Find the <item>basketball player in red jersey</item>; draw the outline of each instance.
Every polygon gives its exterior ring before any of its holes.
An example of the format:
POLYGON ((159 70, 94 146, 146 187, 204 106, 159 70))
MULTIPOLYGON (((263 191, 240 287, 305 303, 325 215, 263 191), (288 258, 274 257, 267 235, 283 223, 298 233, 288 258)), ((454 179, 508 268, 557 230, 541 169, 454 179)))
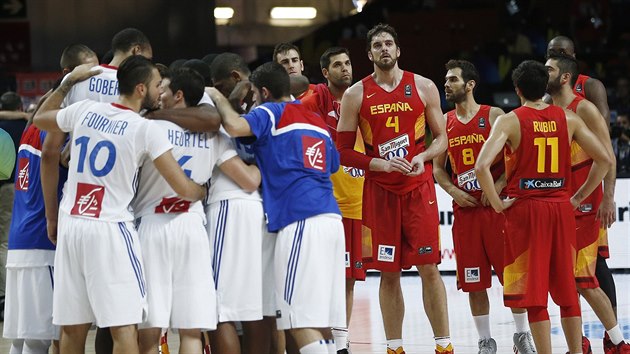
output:
MULTIPOLYGON (((453 227, 453 239, 456 255, 458 288, 469 294, 469 301, 473 319, 479 335, 479 353, 488 354, 497 352, 496 341, 492 338, 489 313, 490 307, 486 289, 490 288, 492 283, 492 267, 503 284, 503 228, 499 226, 505 223, 504 215, 496 213, 487 203, 487 199, 482 192, 474 172, 474 163, 497 117, 505 113, 501 108, 478 104, 475 100, 474 92, 479 82, 479 75, 474 65, 466 60, 450 60, 445 66, 447 70, 444 87, 446 100, 455 104, 455 109, 445 114, 448 150, 434 158, 433 173, 436 180, 444 190, 452 196, 454 218, 453 227), (448 174, 445 168, 447 156, 452 170, 452 176, 448 174)), ((535 353, 535 349, 527 321, 526 310, 514 308, 513 312, 516 328, 513 338, 515 352, 523 354, 535 353)), ((491 169, 496 190, 499 194, 505 186, 504 163, 502 157, 495 160, 491 169)))
POLYGON ((547 308, 548 292, 560 309, 562 326, 570 353, 582 353, 580 308, 575 287, 574 273, 575 257, 575 222, 573 211, 597 186, 608 171, 612 163, 605 148, 577 115, 560 107, 546 104, 542 101, 549 75, 543 64, 533 61, 524 61, 513 71, 512 80, 523 105, 507 114, 499 116, 477 159, 475 170, 478 180, 492 207, 498 212, 504 212, 506 218, 505 233, 504 304, 509 307, 526 308, 537 351, 541 354, 551 354, 551 330, 547 308), (571 196, 568 183, 571 175, 571 153, 570 142, 573 138, 593 159, 591 171, 585 183, 571 196), (503 192, 508 198, 502 201, 496 191, 490 168, 493 162, 506 145, 505 158, 507 185, 503 192))
MULTIPOLYGON (((616 180, 616 165, 614 165, 604 181, 604 193, 602 201, 596 215, 601 221, 601 226, 599 236, 599 240, 598 253, 595 273, 601 288, 609 298, 616 316, 617 301, 616 300, 616 288, 612 274, 606 262, 609 255, 607 228, 611 226, 616 220, 616 212, 614 200, 614 191, 616 180)), ((608 125, 610 121, 610 113, 607 98, 606 90, 602 82, 595 78, 580 74, 573 85, 573 91, 576 96, 584 97, 596 106, 604 119, 604 123, 608 125)), ((554 38, 549 42, 547 50, 547 55, 554 53, 561 53, 576 57, 574 43, 570 38, 563 36, 559 36, 554 38)), ((611 347, 612 343, 607 333, 605 331, 603 341, 605 347, 611 347)))
MULTIPOLYGON (((577 244, 577 262, 575 273, 578 291, 587 301, 603 324, 611 341, 612 345, 603 349, 608 353, 614 348, 625 345, 630 351, 630 345, 626 344, 614 314, 610 301, 600 286, 595 274, 596 262, 600 229, 600 224, 596 214, 602 199, 602 189, 599 185, 579 206, 575 211, 577 244)), ((577 76, 577 62, 573 57, 562 54, 551 54, 546 64, 549 74, 549 82, 546 90, 551 96, 554 104, 576 113, 603 144, 610 159, 614 161, 614 155, 607 127, 596 106, 587 100, 574 94, 572 88, 577 76)), ((572 191, 576 191, 587 178, 592 161, 590 157, 584 153, 580 146, 574 141, 571 148, 572 176, 571 181, 572 191)), ((612 173, 608 173, 604 179, 604 183, 609 183, 608 178, 612 173)), ((589 342, 584 336, 583 342, 589 342)))
MULTIPOLYGON (((339 170, 331 176, 335 197, 341 210, 345 233, 346 299, 346 324, 349 325, 353 303, 354 284, 356 280, 365 280, 365 272, 362 261, 362 227, 361 223, 362 211, 362 196, 365 171, 354 167, 341 166, 339 170)), ((331 47, 324 52, 319 60, 323 76, 327 79, 328 83, 315 85, 314 92, 302 101, 303 105, 320 115, 326 122, 333 140, 337 145, 337 128, 340 112, 341 99, 344 93, 352 83, 352 66, 348 50, 341 47, 331 47)), ((347 354, 349 349, 348 340, 348 325, 344 328, 333 328, 332 332, 338 354, 347 354)), ((361 153, 365 151, 362 139, 358 136, 354 148, 361 153)))
POLYGON ((374 64, 374 72, 348 89, 342 99, 341 118, 337 128, 337 144, 340 151, 342 165, 356 167, 366 171, 363 196, 363 214, 364 264, 367 269, 381 270, 379 297, 389 353, 402 353, 402 325, 404 313, 404 303, 400 281, 400 271, 416 265, 422 281, 424 307, 436 339, 436 353, 453 353, 449 332, 446 292, 437 267, 440 262, 439 220, 431 164, 432 159, 446 150, 446 138, 438 90, 432 81, 419 75, 404 71, 397 66, 400 49, 395 28, 385 24, 378 24, 367 33, 367 56, 374 64), (357 127, 361 130, 366 150, 365 155, 354 150, 357 127), (425 128, 428 123, 434 138, 429 148, 425 148, 425 128))
POLYGON ((307 77, 303 75, 304 67, 303 61, 298 47, 290 43, 280 43, 275 46, 273 54, 273 60, 282 65, 290 76, 291 88, 291 93, 297 100, 302 100, 315 92, 315 84, 310 84, 307 77))

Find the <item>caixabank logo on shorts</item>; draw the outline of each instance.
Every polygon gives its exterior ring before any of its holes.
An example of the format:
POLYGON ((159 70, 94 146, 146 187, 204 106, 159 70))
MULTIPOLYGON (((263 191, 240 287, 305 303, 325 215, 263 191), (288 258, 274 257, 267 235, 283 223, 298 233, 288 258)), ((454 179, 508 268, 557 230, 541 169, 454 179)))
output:
POLYGON ((379 245, 378 250, 378 256, 377 260, 379 261, 388 262, 394 262, 395 250, 395 246, 385 245, 379 245))
POLYGON ((476 268, 465 268, 465 282, 468 283, 475 283, 480 282, 480 271, 479 267, 474 267, 476 268))
POLYGON ((556 189, 564 187, 565 183, 565 178, 524 178, 519 181, 520 189, 524 190, 547 189, 556 189))

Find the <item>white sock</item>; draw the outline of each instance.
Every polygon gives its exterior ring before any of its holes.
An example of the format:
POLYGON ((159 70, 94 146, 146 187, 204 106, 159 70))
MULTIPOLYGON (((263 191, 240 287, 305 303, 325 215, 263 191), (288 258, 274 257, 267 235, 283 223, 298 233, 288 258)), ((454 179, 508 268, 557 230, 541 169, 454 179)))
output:
POLYGON ((607 330, 607 332, 613 344, 617 345, 623 341, 624 340, 623 335, 618 324, 617 325, 609 330, 607 330))
POLYGON ((333 339, 325 340, 326 344, 327 342, 328 353, 331 354, 336 354, 337 352, 336 341, 333 339))
POLYGON ((332 328, 331 332, 335 342, 336 348, 338 350, 347 349, 348 347, 348 329, 346 328, 332 328))
POLYGON ((299 350, 300 354, 329 354, 328 345, 327 341, 325 340, 321 340, 310 343, 304 346, 299 350))
POLYGON ((490 328, 489 315, 481 315, 477 316, 473 316, 474 323, 479 335, 480 340, 481 339, 487 339, 491 338, 491 332, 490 328))
POLYGON ((529 324, 527 316, 527 312, 523 312, 525 313, 513 313, 513 315, 515 323, 515 332, 518 333, 529 332, 529 324))
POLYGON ((443 348, 447 348, 451 343, 450 336, 446 336, 444 337, 435 337, 435 340, 436 346, 438 345, 443 348))
POLYGON ((387 340, 387 348, 394 350, 395 350, 398 348, 403 346, 403 340, 401 339, 389 339, 391 340, 387 340))

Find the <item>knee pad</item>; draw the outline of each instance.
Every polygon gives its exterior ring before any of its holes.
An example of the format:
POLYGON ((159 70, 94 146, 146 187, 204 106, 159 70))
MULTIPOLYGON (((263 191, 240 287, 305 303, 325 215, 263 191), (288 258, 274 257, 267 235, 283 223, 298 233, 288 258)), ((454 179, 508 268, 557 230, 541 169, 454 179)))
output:
POLYGON ((527 309, 528 321, 531 323, 544 321, 548 321, 549 319, 549 315, 547 309, 547 307, 543 307, 542 306, 538 307, 528 307, 527 309))

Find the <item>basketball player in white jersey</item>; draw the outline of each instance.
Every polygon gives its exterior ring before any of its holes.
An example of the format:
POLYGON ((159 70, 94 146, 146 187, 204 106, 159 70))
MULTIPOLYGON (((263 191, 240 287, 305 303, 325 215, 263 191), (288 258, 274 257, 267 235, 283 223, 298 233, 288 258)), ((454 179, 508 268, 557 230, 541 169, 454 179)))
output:
MULTIPOLYGON (((179 198, 148 160, 142 167, 138 192, 134 204, 136 218, 141 218, 139 231, 147 279, 149 317, 140 327, 140 348, 142 354, 157 353, 161 328, 178 328, 180 335, 180 353, 191 353, 201 348, 200 329, 216 329, 216 297, 212 274, 210 248, 205 227, 205 213, 201 202, 190 203, 179 198)), ((194 133, 167 121, 155 122, 164 128, 166 135, 174 146, 173 153, 186 173, 196 182, 203 183, 209 180, 215 165, 231 166, 237 171, 240 165, 255 176, 250 188, 257 189, 261 176, 256 166, 247 166, 237 157, 228 137, 219 133, 194 133)), ((176 69, 169 77, 163 77, 160 104, 164 109, 179 109, 195 106, 204 93, 203 78, 197 73, 187 68, 176 69)))
POLYGON ((114 353, 137 353, 138 349, 136 324, 141 323, 146 314, 146 285, 144 279, 141 254, 130 208, 134 193, 139 164, 147 154, 180 198, 195 201, 205 197, 206 189, 187 178, 170 152, 172 146, 165 134, 155 123, 142 118, 136 113, 142 108, 151 108, 157 105, 161 78, 154 64, 142 56, 132 56, 122 63, 117 73, 120 95, 118 101, 110 104, 85 100, 59 110, 59 105, 74 83, 95 74, 86 66, 78 66, 44 104, 33 120, 37 127, 47 131, 72 132, 72 148, 66 192, 62 198, 55 268, 55 290, 53 296, 53 323, 62 326, 60 352, 70 354, 84 352, 87 333, 93 321, 99 327, 110 327, 114 353))
MULTIPOLYGON (((142 55, 151 60, 153 54, 149 39, 140 31, 133 28, 126 28, 115 35, 112 40, 112 49, 114 56, 111 62, 92 68, 101 72, 84 81, 76 83, 67 94, 63 101, 63 105, 67 106, 85 99, 90 99, 94 101, 111 103, 117 101, 119 93, 116 75, 118 66, 127 58, 133 55, 142 55)), ((54 243, 56 239, 58 211, 57 198, 58 170, 61 148, 66 139, 66 134, 62 132, 48 132, 42 147, 42 161, 41 165, 42 187, 45 202, 48 233, 50 239, 54 243)))

